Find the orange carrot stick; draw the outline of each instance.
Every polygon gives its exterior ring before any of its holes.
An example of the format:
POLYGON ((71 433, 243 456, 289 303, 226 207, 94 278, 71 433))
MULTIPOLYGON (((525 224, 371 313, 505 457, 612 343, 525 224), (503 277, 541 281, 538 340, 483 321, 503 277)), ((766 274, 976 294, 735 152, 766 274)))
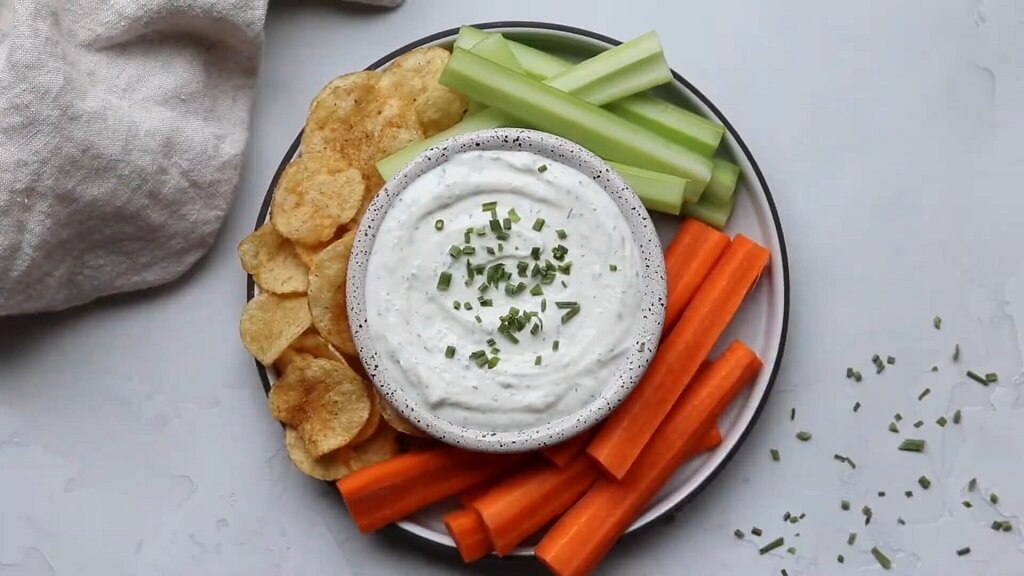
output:
POLYGON ((605 478, 598 481, 579 502, 557 521, 540 542, 536 550, 537 557, 558 576, 575 576, 587 574, 594 570, 612 546, 683 462, 701 448, 718 417, 742 388, 754 378, 761 367, 761 360, 748 348, 738 341, 731 344, 721 357, 710 366, 679 399, 633 466, 620 482, 605 478))
POLYGON ((487 555, 493 548, 484 525, 478 513, 471 508, 464 508, 448 513, 443 517, 443 521, 461 556, 466 564, 475 561, 487 555))
POLYGON ((602 467, 609 476, 621 480, 677 399, 693 378, 696 371, 741 305, 743 299, 758 279, 769 259, 769 252, 763 247, 740 235, 733 240, 685 310, 679 323, 662 343, 641 381, 627 398, 604 423, 586 450, 602 467))
POLYGON ((723 438, 717 425, 713 425, 711 429, 704 437, 702 442, 695 453, 687 456, 687 459, 691 457, 717 448, 722 443, 723 438))
POLYGON ((472 507, 479 513, 497 553, 503 555, 510 553, 524 540, 571 507, 590 487, 600 474, 599 468, 585 455, 581 454, 563 469, 546 464, 518 474, 497 485, 485 494, 472 502, 472 507))
POLYGON ((584 450, 596 431, 596 429, 592 428, 591 429, 558 444, 541 450, 541 455, 549 461, 559 467, 565 467, 580 453, 584 450))
POLYGON ((478 453, 452 448, 406 453, 357 471, 343 478, 336 483, 357 526, 364 533, 373 531, 407 516, 428 505, 499 476, 524 462, 527 455, 503 455, 478 453))
MULTIPOLYGON (((490 482, 472 487, 459 493, 457 497, 461 505, 468 507, 471 503, 494 487, 495 483, 493 482, 490 482)), ((502 481, 499 477, 498 482, 502 481)))
POLYGON ((665 253, 668 293, 665 320, 663 327, 663 336, 667 335, 679 320, 685 308, 730 242, 729 237, 722 232, 696 219, 690 218, 683 221, 675 238, 665 253))

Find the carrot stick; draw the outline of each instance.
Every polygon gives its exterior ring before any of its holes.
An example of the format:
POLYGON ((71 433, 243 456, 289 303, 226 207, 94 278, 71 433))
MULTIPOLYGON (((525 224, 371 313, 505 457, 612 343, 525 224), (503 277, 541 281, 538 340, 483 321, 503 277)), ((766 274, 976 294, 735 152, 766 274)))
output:
POLYGON ((701 444, 695 453, 687 456, 687 459, 691 457, 717 448, 722 442, 723 438, 717 425, 713 425, 711 429, 705 436, 701 444))
POLYGON ((596 431, 597 430, 593 428, 558 444, 542 449, 541 454, 545 459, 559 467, 565 467, 580 453, 584 450, 596 431))
POLYGON ((504 455, 477 453, 452 448, 406 453, 357 471, 343 478, 336 483, 357 526, 364 533, 373 531, 407 516, 428 505, 499 476, 524 462, 526 455, 504 455))
POLYGON ((496 483, 490 482, 472 487, 459 493, 457 497, 461 505, 468 507, 475 500, 493 488, 496 483))
POLYGON ((685 310, 679 323, 662 343, 641 381, 625 400, 602 425, 587 451, 612 478, 621 479, 626 473, 667 413, 693 378, 703 359, 707 357, 715 343, 739 308, 743 299, 758 279, 769 259, 768 250, 739 234, 726 250, 685 310))
POLYGON ((443 521, 459 552, 464 562, 469 563, 477 560, 487 555, 493 548, 484 525, 478 513, 471 508, 464 508, 448 513, 443 517, 443 521))
POLYGON ((521 542, 567 510, 587 491, 601 473, 587 455, 581 454, 563 469, 546 464, 518 474, 499 484, 482 496, 472 502, 472 506, 480 515, 498 555, 504 555, 513 551, 521 542))
POLYGON ((537 557, 557 576, 574 576, 587 574, 594 570, 612 546, 683 462, 701 448, 718 417, 742 388, 755 377, 761 366, 761 360, 748 348, 738 341, 731 344, 721 357, 710 366, 680 398, 633 466, 621 481, 604 478, 598 481, 579 502, 557 521, 540 542, 536 550, 537 557))
POLYGON ((675 238, 665 252, 668 293, 663 329, 663 336, 668 335, 682 315, 683 311, 730 242, 727 235, 692 217, 683 221, 675 238))

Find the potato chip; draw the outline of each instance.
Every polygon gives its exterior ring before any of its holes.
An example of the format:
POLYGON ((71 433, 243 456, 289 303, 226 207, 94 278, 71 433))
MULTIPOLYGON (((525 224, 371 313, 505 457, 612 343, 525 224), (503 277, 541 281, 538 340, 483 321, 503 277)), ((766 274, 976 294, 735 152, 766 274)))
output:
POLYGON ((346 292, 348 263, 356 231, 351 231, 318 254, 310 270, 308 295, 313 324, 322 336, 344 354, 354 356, 358 354, 351 332, 346 303, 346 292))
POLYGON ((295 361, 301 359, 322 358, 349 365, 342 355, 312 328, 296 338, 274 363, 275 369, 282 375, 289 365, 295 361))
POLYGON ((285 444, 289 457, 295 466, 306 475, 320 480, 331 481, 342 478, 352 471, 348 465, 352 455, 347 448, 342 448, 329 453, 319 458, 315 458, 306 446, 299 432, 291 426, 285 426, 285 444))
POLYGON ((370 180, 376 171, 375 162, 424 137, 412 101, 400 98, 378 89, 378 81, 381 75, 366 72, 346 76, 333 81, 324 88, 314 101, 307 120, 301 143, 302 155, 339 157, 360 170, 365 180, 370 180))
POLYGON ((397 58, 386 70, 380 84, 382 90, 393 93, 413 103, 414 109, 420 126, 425 136, 430 136, 450 127, 462 119, 468 106, 467 97, 439 83, 439 79, 450 57, 450 53, 442 47, 425 47, 410 51, 397 58))
MULTIPOLYGON (((294 249, 300 260, 304 263, 307 268, 311 267, 316 256, 320 252, 330 244, 330 242, 313 245, 295 244, 293 245, 294 249)), ((361 208, 357 212, 357 217, 361 217, 361 208)))
POLYGON ((241 241, 238 247, 238 253, 243 269, 252 276, 256 284, 263 290, 280 294, 303 293, 307 290, 308 280, 308 267, 298 255, 293 244, 278 233, 271 224, 267 223, 241 241))
POLYGON ((306 296, 292 296, 280 295, 264 292, 251 299, 246 305, 243 311, 240 324, 240 333, 244 344, 251 354, 264 365, 271 365, 289 345, 292 341, 311 326, 311 319, 309 305, 306 296))
POLYGON ((327 155, 302 155, 287 166, 274 191, 271 212, 271 221, 278 232, 285 237, 302 244, 313 245, 332 239, 338 227, 349 222, 356 214, 363 201, 365 187, 360 172, 349 167, 348 163, 335 156, 327 155))
POLYGON ((425 433, 416 427, 392 406, 387 400, 382 397, 377 397, 379 409, 383 418, 390 426, 403 433, 408 435, 420 437, 425 436, 425 433))
POLYGON ((285 349, 273 363, 273 365, 278 374, 283 374, 291 364, 299 360, 310 359, 314 358, 314 356, 304 352, 300 352, 290 347, 285 349))
POLYGON ((395 430, 386 424, 381 424, 372 436, 362 443, 352 448, 346 448, 345 451, 350 453, 348 460, 348 465, 353 472, 391 458, 398 454, 400 449, 398 442, 398 436, 395 430))
POLYGON ((370 414, 371 403, 369 385, 345 364, 318 358, 294 361, 272 387, 268 399, 273 418, 297 428, 311 454, 316 458, 349 444, 364 426, 370 414))
POLYGON ((364 426, 352 440, 348 446, 354 447, 359 445, 373 435, 379 427, 382 420, 378 402, 379 397, 375 390, 370 392, 371 404, 370 413, 364 426))

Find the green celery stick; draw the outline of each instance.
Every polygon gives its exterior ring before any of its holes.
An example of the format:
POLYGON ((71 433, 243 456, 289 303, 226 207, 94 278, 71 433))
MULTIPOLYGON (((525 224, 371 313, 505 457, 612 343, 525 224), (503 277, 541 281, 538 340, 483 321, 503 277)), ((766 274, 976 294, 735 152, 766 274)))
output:
POLYGON ((684 203, 681 209, 681 214, 687 216, 695 218, 719 229, 724 228, 733 209, 735 201, 735 196, 732 196, 726 204, 714 204, 703 199, 695 203, 684 203))
POLYGON ((712 160, 655 133, 645 130, 601 108, 547 85, 514 72, 462 49, 455 49, 441 77, 440 83, 461 92, 471 99, 501 110, 534 126, 576 142, 606 159, 690 179, 688 186, 702 192, 711 177, 712 160))
POLYGON ((497 35, 471 26, 461 26, 453 48, 470 49, 480 42, 488 37, 497 35))
POLYGON ((713 159, 714 163, 711 178, 701 198, 715 204, 722 205, 728 203, 735 191, 738 181, 740 173, 739 167, 731 162, 719 159, 713 159))
MULTIPOLYGON (((607 104, 608 109, 637 124, 677 141, 709 157, 715 153, 724 134, 724 127, 716 122, 652 96, 639 94, 607 104)), ((543 80, 564 72, 572 67, 572 63, 539 50, 511 40, 507 40, 509 47, 527 75, 543 80)), ((475 29, 466 33, 477 41, 480 36, 491 34, 475 29)), ((472 27, 463 27, 460 31, 460 39, 466 29, 472 27)))
POLYGON ((472 47, 470 51, 480 56, 522 74, 525 73, 510 48, 506 39, 501 34, 490 34, 472 47))
MULTIPOLYGON (((661 50, 656 38, 653 44, 650 38, 642 37, 613 48, 593 58, 598 64, 591 64, 589 59, 575 67, 567 63, 566 68, 562 73, 547 79, 545 83, 559 90, 576 87, 590 91, 592 96, 599 99, 590 103, 599 105, 607 103, 599 98, 614 95, 608 90, 595 90, 593 86, 600 85, 600 77, 617 77, 621 86, 616 92, 629 91, 624 87, 632 85, 631 90, 640 91, 650 87, 652 75, 648 72, 631 76, 627 70, 633 68, 648 70, 652 68, 651 54, 661 50), (583 72, 574 72, 579 66, 583 72)), ((377 163, 377 168, 383 179, 388 180, 421 152, 452 137, 474 131, 502 127, 527 125, 515 117, 498 110, 486 109, 466 117, 458 124, 429 138, 412 144, 377 163)), ((473 43, 475 55, 478 47, 485 52, 501 52, 499 47, 485 45, 484 40, 473 43)), ((660 65, 656 64, 654 68, 661 68, 667 73, 668 69, 662 57, 660 65)), ((511 47, 511 43, 506 39, 505 44, 511 47)), ((494 34, 486 34, 491 37, 501 36, 494 34)))
POLYGON ((655 172, 613 162, 608 164, 617 171, 629 185, 648 209, 679 216, 684 201, 687 180, 676 176, 655 172))

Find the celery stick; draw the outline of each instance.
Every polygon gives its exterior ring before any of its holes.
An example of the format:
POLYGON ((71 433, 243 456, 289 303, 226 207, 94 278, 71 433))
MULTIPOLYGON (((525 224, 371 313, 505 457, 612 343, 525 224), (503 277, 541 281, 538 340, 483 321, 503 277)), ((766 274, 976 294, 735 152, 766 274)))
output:
MULTIPOLYGON (((619 75, 623 90, 632 85, 632 90, 639 91, 648 88, 649 78, 643 75, 630 76, 626 70, 632 66, 649 67, 650 45, 647 39, 638 50, 632 40, 602 53, 600 62, 606 63, 604 68, 588 65, 582 75, 573 73, 574 66, 567 64, 563 73, 552 76, 544 82, 556 88, 585 85, 592 86, 599 84, 603 75, 619 75), (564 81, 562 74, 570 75, 564 81)), ((410 161, 423 151, 452 137, 474 131, 501 127, 526 125, 529 121, 524 122, 498 110, 484 110, 467 116, 458 124, 429 138, 412 144, 377 163, 378 171, 385 180, 389 179, 410 161)), ((476 55, 477 46, 482 52, 500 54, 500 40, 492 45, 485 44, 486 40, 479 40, 472 51, 476 55)), ((486 38, 502 38, 506 46, 511 46, 511 42, 496 34, 483 33, 486 38)), ((599 100, 593 103, 600 105, 606 103, 599 100)), ((465 42, 474 40, 470 34, 465 42)), ((587 66, 586 61, 578 66, 587 66)), ((604 95, 613 95, 605 90, 604 95)))
MULTIPOLYGON (((654 97, 645 95, 635 95, 612 103, 607 106, 609 110, 637 124, 661 134, 667 138, 679 141, 686 146, 709 157, 716 151, 724 134, 724 127, 717 123, 694 113, 654 97)), ((511 50, 527 75, 541 79, 545 79, 564 72, 573 67, 570 62, 531 47, 506 39, 511 50)), ((473 28, 472 38, 490 34, 473 28)))
POLYGON ((477 43, 470 49, 471 52, 523 75, 524 72, 518 61, 512 52, 505 38, 499 34, 492 34, 477 43))
POLYGON ((701 116, 654 97, 643 95, 638 95, 608 105, 608 109, 628 120, 671 139, 678 140, 684 145, 706 156, 712 156, 718 147, 724 133, 724 127, 701 116))
POLYGON ((552 77, 544 83, 591 103, 602 106, 647 89, 670 82, 672 77, 657 34, 651 31, 622 45, 617 49, 602 52, 552 77))
POLYGON ((724 204, 714 204, 703 199, 695 203, 684 203, 681 209, 681 214, 687 216, 695 218, 715 227, 720 229, 724 228, 733 209, 735 201, 735 194, 724 204))
POLYGON ((648 209, 679 216, 685 197, 685 192, 688 180, 679 177, 612 162, 607 163, 616 170, 633 190, 648 209))
POLYGON ((486 38, 497 34, 487 32, 471 26, 461 26, 454 45, 454 48, 470 49, 486 38))
POLYGON ((552 87, 516 73, 462 49, 455 49, 441 77, 440 83, 461 92, 470 98, 499 109, 532 125, 573 141, 608 159, 690 179, 688 186, 702 192, 711 176, 712 161, 697 153, 663 137, 639 127, 601 108, 552 87))
POLYGON ((728 203, 735 191, 740 173, 740 170, 738 166, 728 161, 714 158, 711 178, 701 198, 711 203, 720 205, 728 203))

